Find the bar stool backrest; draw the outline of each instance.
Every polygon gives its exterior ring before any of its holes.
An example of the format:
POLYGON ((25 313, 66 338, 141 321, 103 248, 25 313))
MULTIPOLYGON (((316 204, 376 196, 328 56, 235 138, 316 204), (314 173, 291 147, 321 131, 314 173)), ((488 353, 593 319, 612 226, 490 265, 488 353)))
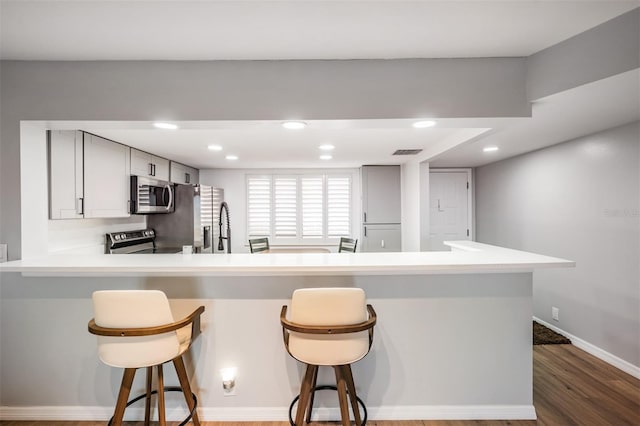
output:
MULTIPOLYGON (((167 296, 162 292, 154 290, 109 290, 93 292, 93 302, 95 322, 97 326, 112 328, 136 328, 151 327, 169 324, 174 322, 167 296)), ((114 367, 125 368, 137 368, 151 366, 163 363, 172 359, 179 355, 180 344, 176 331, 156 335, 125 337, 98 336, 98 350, 100 359, 106 364, 114 367)))
MULTIPOLYGON (((317 326, 328 326, 357 324, 367 320, 366 296, 363 290, 358 288, 310 288, 294 290, 291 302, 290 320, 300 325, 317 326)), ((342 365, 352 363, 364 357, 369 352, 369 335, 367 331, 333 335, 290 332, 288 348, 292 356, 302 362, 315 365, 342 365)))

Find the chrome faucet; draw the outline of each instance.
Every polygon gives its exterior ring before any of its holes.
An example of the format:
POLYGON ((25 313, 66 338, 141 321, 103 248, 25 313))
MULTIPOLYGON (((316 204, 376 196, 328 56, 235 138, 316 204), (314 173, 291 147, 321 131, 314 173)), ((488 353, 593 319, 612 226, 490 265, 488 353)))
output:
POLYGON ((223 240, 227 239, 227 247, 226 252, 231 254, 231 235, 230 230, 229 211, 228 206, 226 202, 222 202, 220 207, 219 218, 219 236, 218 251, 224 251, 224 245, 223 240), (225 213, 226 225, 226 236, 223 236, 222 227, 223 229, 223 209, 225 213))

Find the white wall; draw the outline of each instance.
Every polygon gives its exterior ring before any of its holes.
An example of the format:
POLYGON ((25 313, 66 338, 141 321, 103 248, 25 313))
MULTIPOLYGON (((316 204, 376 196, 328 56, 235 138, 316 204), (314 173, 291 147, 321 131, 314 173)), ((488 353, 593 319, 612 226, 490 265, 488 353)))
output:
MULTIPOLYGON (((246 184, 246 174, 266 174, 277 173, 281 174, 322 173, 337 173, 350 174, 352 178, 352 237, 360 239, 361 220, 361 190, 359 169, 212 169, 206 170, 202 169, 200 173, 200 183, 213 186, 219 187, 224 189, 225 200, 229 206, 232 237, 232 253, 249 253, 248 240, 246 231, 247 215, 246 184)), ((324 246, 333 251, 337 251, 337 245, 324 246)))
POLYGON ((640 125, 636 122, 511 159, 478 168, 476 172, 477 241, 570 259, 577 262, 576 269, 538 271, 534 275, 534 315, 636 366, 640 366, 640 145, 640 125), (560 308, 559 323, 551 319, 551 306, 560 308))

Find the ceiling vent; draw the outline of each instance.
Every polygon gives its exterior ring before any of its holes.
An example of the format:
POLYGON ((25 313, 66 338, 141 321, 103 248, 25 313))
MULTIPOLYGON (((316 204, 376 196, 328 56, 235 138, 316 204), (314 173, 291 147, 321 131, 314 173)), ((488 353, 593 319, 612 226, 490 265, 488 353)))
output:
POLYGON ((423 151, 421 150, 423 149, 398 149, 400 150, 396 150, 392 155, 415 155, 423 151))

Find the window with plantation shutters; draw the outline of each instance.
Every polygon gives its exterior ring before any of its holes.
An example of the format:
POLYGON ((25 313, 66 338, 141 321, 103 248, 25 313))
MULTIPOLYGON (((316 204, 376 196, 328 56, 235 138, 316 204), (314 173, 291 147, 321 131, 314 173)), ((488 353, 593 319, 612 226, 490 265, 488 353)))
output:
POLYGON ((297 177, 277 177, 273 177, 274 187, 274 238, 295 238, 297 235, 297 177))
POLYGON ((302 226, 302 239, 319 239, 324 238, 324 189, 324 176, 310 176, 301 178, 302 226))
POLYGON ((248 238, 270 236, 271 232, 271 176, 249 176, 247 179, 247 203, 248 207, 247 224, 247 232, 248 238))
POLYGON ((248 238, 268 236, 271 244, 334 244, 336 239, 342 236, 351 236, 352 196, 352 179, 350 175, 340 174, 301 174, 297 175, 247 175, 247 232, 248 238))
POLYGON ((336 177, 328 176, 327 179, 327 235, 329 238, 336 237, 351 236, 351 179, 348 177, 336 177))

